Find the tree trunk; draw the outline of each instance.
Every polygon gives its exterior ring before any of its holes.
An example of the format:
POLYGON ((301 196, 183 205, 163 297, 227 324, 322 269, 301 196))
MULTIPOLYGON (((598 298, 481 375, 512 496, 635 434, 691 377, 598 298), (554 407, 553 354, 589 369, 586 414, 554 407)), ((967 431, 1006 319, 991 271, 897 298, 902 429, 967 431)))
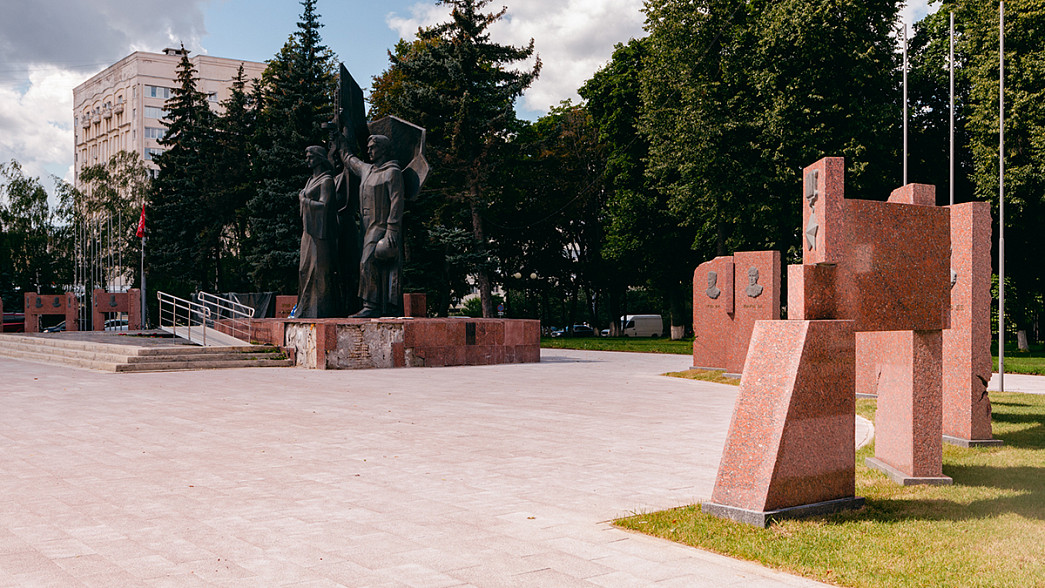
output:
MULTIPOLYGON (((492 288, 488 271, 485 265, 477 268, 477 284, 480 296, 483 318, 490 318, 494 316, 494 309, 492 295, 492 288)), ((473 227, 473 234, 480 246, 485 249, 486 245, 481 214, 478 207, 479 189, 474 183, 470 189, 470 205, 473 227)))
POLYGON ((682 288, 680 284, 675 284, 670 288, 669 299, 670 329, 670 336, 671 340, 680 340, 684 338, 685 333, 686 319, 683 315, 685 306, 682 301, 682 288))
POLYGON ((1029 347, 1027 334, 1026 330, 1021 329, 1017 331, 1018 350, 1024 352, 1029 351, 1029 347))

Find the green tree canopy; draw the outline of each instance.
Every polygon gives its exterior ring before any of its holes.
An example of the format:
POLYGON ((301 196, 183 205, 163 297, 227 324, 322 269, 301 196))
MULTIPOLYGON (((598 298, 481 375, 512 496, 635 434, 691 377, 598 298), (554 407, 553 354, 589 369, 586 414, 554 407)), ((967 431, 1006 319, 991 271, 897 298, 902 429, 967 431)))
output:
POLYGON ((297 26, 277 55, 269 62, 261 81, 261 95, 257 138, 256 192, 248 202, 249 226, 247 258, 251 265, 253 282, 258 288, 283 292, 296 292, 298 256, 302 226, 297 203, 297 195, 310 173, 303 162, 305 149, 311 145, 323 145, 328 138, 320 126, 333 118, 333 100, 336 79, 335 56, 323 43, 319 31, 321 26, 315 0, 302 0, 303 11, 297 26))

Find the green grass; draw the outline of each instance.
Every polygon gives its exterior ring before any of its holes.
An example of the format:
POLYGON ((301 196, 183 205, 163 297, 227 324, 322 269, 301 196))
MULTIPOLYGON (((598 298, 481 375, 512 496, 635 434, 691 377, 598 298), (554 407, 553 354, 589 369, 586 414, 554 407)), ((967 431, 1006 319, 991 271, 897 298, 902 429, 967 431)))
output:
MULTIPOLYGON (((617 521, 618 525, 842 586, 865 587, 1002 587, 1045 586, 1045 396, 992 393, 995 437, 1004 441, 1002 447, 970 449, 944 445, 944 473, 955 480, 952 486, 897 486, 881 474, 863 466, 865 457, 873 456, 873 444, 857 452, 857 495, 866 497, 867 507, 858 511, 798 521, 783 521, 763 530, 702 514, 698 505, 639 515, 617 521)), ((863 415, 873 414, 874 400, 858 400, 857 412, 863 415)))
POLYGON ((667 376, 695 380, 706 381, 731 385, 739 386, 740 378, 726 376, 724 370, 689 369, 685 371, 664 373, 667 376))
MULTIPOLYGON (((1019 351, 1016 345, 1007 343, 1005 349, 1005 363, 1006 373, 1045 375, 1045 347, 1039 344, 1030 345, 1028 351, 1019 351)), ((998 372, 997 344, 992 342, 993 366, 994 371, 998 372)))
POLYGON ((593 350, 598 351, 617 351, 693 355, 693 338, 688 338, 676 341, 664 338, 632 338, 588 337, 565 337, 555 338, 541 337, 541 348, 593 350))

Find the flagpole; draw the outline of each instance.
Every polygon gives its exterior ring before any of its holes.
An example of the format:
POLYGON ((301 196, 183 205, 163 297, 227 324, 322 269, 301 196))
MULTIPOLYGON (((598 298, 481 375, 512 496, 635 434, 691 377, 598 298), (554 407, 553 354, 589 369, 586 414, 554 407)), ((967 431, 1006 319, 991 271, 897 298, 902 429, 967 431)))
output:
POLYGON ((954 11, 950 12, 950 53, 949 57, 950 73, 950 99, 949 154, 949 201, 950 205, 954 205, 954 99, 954 11))
POLYGON ((1001 1, 999 7, 999 248, 998 252, 999 258, 999 311, 998 334, 999 380, 999 391, 1004 392, 1004 339, 1005 310, 1004 295, 1005 286, 1004 257, 1004 229, 1005 225, 1004 208, 1004 68, 1004 1, 1001 1))
POLYGON ((907 186, 908 170, 908 67, 908 50, 907 25, 905 22, 903 36, 903 180, 902 185, 907 186))

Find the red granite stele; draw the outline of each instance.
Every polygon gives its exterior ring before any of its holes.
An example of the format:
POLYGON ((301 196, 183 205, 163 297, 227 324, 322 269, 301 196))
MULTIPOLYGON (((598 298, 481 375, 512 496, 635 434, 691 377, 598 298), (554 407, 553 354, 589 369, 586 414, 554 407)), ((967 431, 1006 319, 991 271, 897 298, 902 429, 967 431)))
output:
POLYGON ((40 332, 40 317, 46 315, 60 315, 64 317, 66 325, 66 331, 79 331, 79 301, 74 293, 68 292, 64 294, 44 295, 33 293, 24 293, 24 302, 25 332, 30 333, 40 332))
POLYGON ((991 227, 990 204, 985 201, 951 205, 951 268, 954 273, 954 284, 951 289, 951 327, 943 332, 943 441, 965 447, 1002 445, 1002 441, 993 439, 991 424, 991 404, 986 390, 992 373, 990 312, 991 296, 991 227))
POLYGON ((734 270, 732 256, 720 256, 698 266, 694 272, 693 283, 694 334, 693 353, 693 366, 701 368, 724 369, 728 361, 731 340, 728 334, 732 331, 733 297, 733 284, 734 270))
POLYGON ((854 429, 855 423, 855 398, 852 393, 854 345, 852 321, 759 321, 755 324, 749 353, 711 501, 702 505, 703 512, 763 527, 773 520, 801 517, 863 506, 863 499, 855 497, 854 429))
POLYGON ((738 400, 711 502, 704 505, 704 511, 761 526, 774 519, 800 517, 860 506, 863 500, 855 496, 854 446, 856 335, 863 331, 907 331, 886 342, 908 340, 910 344, 893 356, 886 372, 895 384, 893 400, 879 405, 877 421, 886 425, 876 437, 876 459, 883 468, 904 468, 903 476, 937 484, 942 477, 940 454, 942 330, 948 326, 950 315, 948 252, 950 244, 949 210, 925 205, 933 196, 932 186, 909 185, 895 192, 888 202, 844 200, 844 161, 840 158, 826 158, 803 170, 803 266, 789 266, 788 321, 779 326, 763 321, 756 322, 738 400))
POLYGON ((141 289, 131 289, 124 292, 107 292, 101 289, 94 289, 93 294, 92 325, 93 331, 103 331, 105 327, 105 315, 112 313, 126 313, 128 322, 127 330, 141 330, 141 289))
POLYGON ((743 370, 754 324, 759 320, 779 320, 781 292, 781 257, 779 251, 755 251, 751 252, 736 252, 732 257, 719 257, 698 267, 694 274, 694 338, 693 367, 698 368, 719 369, 738 374, 743 370), (716 288, 721 291, 717 299, 708 297, 708 271, 715 271, 718 276, 716 288))

